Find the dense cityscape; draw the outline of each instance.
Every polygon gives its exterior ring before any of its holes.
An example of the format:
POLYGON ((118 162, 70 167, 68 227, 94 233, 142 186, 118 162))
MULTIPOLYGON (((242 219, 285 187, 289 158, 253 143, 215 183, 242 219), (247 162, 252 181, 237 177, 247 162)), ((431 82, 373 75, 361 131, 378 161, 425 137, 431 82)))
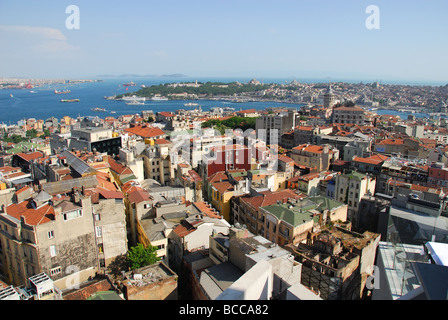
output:
MULTIPOLYGON (((180 97, 153 85, 155 91, 145 96, 146 86, 118 97, 104 97, 133 103, 156 99, 179 99, 179 109, 173 112, 156 112, 144 109, 138 114, 37 119, 31 117, 16 124, 2 125, 1 157, 0 272, 0 299, 45 300, 82 300, 86 299, 125 300, 376 300, 443 299, 430 284, 434 276, 446 277, 446 253, 448 249, 448 212, 446 201, 448 182, 448 137, 446 113, 447 87, 342 83, 306 83, 267 84, 253 79, 246 84, 236 83, 246 91, 230 95, 206 92, 191 95, 184 88, 218 87, 227 88, 236 84, 168 83, 162 87, 183 88, 183 99, 193 99, 195 103, 182 104, 180 97), (202 99, 239 100, 241 108, 201 108, 202 99), (244 109, 244 101, 271 100, 273 106, 264 110, 244 109), (407 117, 375 113, 379 108, 407 112, 407 117), (276 101, 288 102, 292 107, 276 107, 276 101), (429 117, 415 117, 423 110, 429 117)), ((32 80, 14 82, 10 79, 4 83, 29 90, 32 80)))
MULTIPOLYGON (((170 319, 230 316, 301 316, 302 310, 315 311, 314 317, 346 316, 359 306, 362 313, 384 310, 373 306, 385 300, 400 317, 416 308, 399 308, 400 301, 422 302, 433 311, 431 301, 448 301, 448 126, 447 1, 301 1, 237 0, 215 1, 134 1, 0 0, 0 139, 0 300, 9 311, 7 303, 45 307, 44 300, 59 303, 91 302, 96 317, 134 316, 132 312, 147 311, 170 319), (104 308, 103 301, 124 301, 126 308, 104 308), (125 301, 142 304, 138 310, 125 301)), ((40 313, 37 308, 20 308, 32 316, 40 313)), ((85 308, 76 308, 85 317, 85 308)))

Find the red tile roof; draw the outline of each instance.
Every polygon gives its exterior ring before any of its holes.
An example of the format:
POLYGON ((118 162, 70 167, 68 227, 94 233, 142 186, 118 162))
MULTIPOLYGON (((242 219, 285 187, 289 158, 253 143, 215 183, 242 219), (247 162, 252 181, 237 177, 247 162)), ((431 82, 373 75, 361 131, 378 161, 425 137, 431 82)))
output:
POLYGON ((16 155, 29 162, 29 161, 40 158, 44 156, 43 153, 39 152, 33 152, 31 153, 17 153, 16 155))
POLYGON ((95 188, 98 190, 99 194, 101 194, 104 198, 109 199, 123 199, 124 197, 122 192, 118 191, 112 191, 99 187, 95 188))
POLYGON ((390 158, 386 157, 388 156, 378 155, 372 155, 371 157, 365 158, 358 157, 354 157, 352 161, 355 162, 359 162, 376 165, 381 163, 390 158))
POLYGON ((202 201, 200 202, 195 202, 193 203, 196 208, 202 213, 212 218, 216 218, 219 219, 222 217, 217 213, 215 212, 211 206, 206 204, 206 203, 202 201))
POLYGON ((129 168, 117 162, 110 156, 108 156, 108 162, 110 166, 111 169, 120 175, 125 174, 133 174, 132 170, 129 168))
POLYGON ((258 111, 255 109, 247 109, 249 110, 245 110, 237 111, 237 113, 244 113, 242 114, 251 113, 255 113, 258 111))
POLYGON ((145 201, 147 201, 151 199, 149 193, 145 190, 143 188, 134 186, 134 187, 129 190, 131 192, 128 192, 128 200, 132 203, 139 203, 145 201))
POLYGON ((171 142, 165 139, 156 139, 154 140, 155 144, 160 144, 158 145, 165 144, 170 144, 171 142))
POLYGON ((245 195, 240 198, 241 200, 251 206, 256 210, 257 210, 261 207, 272 205, 277 203, 277 201, 281 201, 282 203, 286 202, 289 198, 298 199, 302 199, 307 197, 303 195, 299 195, 289 188, 284 190, 276 191, 277 192, 266 191, 259 193, 262 195, 254 196, 249 196, 245 195))
POLYGON ((174 117, 175 115, 174 113, 170 112, 158 112, 158 114, 166 117, 174 117))
POLYGON ((41 206, 35 209, 31 205, 31 200, 27 200, 21 202, 17 204, 11 204, 5 208, 7 214, 19 220, 20 220, 22 215, 25 219, 25 222, 29 225, 37 226, 47 222, 55 220, 55 213, 54 209, 51 205, 47 204, 41 206))
POLYGON ((202 222, 200 221, 195 221, 191 223, 185 220, 183 220, 180 224, 173 229, 174 233, 176 233, 180 238, 184 237, 189 234, 195 231, 196 229, 195 225, 196 225, 202 222))
POLYGON ((311 153, 322 153, 323 151, 323 147, 321 146, 315 145, 303 144, 293 148, 293 150, 303 151, 311 153))
POLYGON ((151 138, 165 135, 164 131, 157 127, 146 126, 142 126, 138 125, 140 126, 136 126, 128 128, 123 131, 131 133, 146 138, 151 138))

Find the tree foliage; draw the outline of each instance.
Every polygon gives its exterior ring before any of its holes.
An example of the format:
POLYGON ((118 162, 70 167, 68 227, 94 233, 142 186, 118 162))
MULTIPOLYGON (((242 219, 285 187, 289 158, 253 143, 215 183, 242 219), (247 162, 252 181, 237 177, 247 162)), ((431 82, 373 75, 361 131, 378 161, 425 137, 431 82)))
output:
POLYGON ((242 93, 247 93, 260 91, 268 89, 271 86, 267 84, 265 85, 241 84, 234 82, 226 84, 219 82, 206 82, 197 87, 179 86, 175 87, 165 84, 153 85, 149 87, 142 88, 136 92, 119 95, 116 98, 120 98, 125 95, 135 95, 145 97, 151 97, 157 94, 168 96, 172 94, 177 94, 184 93, 200 95, 208 95, 212 96, 217 95, 222 95, 229 96, 242 93))
POLYGON ((222 135, 225 133, 225 129, 241 129, 245 131, 248 129, 255 129, 256 117, 233 117, 225 120, 211 119, 202 123, 201 126, 203 128, 210 127, 214 128, 220 131, 222 135))
POLYGON ((127 259, 128 265, 131 270, 133 270, 149 265, 153 264, 159 261, 161 259, 157 255, 157 248, 153 246, 149 245, 148 247, 144 247, 140 242, 138 245, 130 248, 128 252, 127 259))

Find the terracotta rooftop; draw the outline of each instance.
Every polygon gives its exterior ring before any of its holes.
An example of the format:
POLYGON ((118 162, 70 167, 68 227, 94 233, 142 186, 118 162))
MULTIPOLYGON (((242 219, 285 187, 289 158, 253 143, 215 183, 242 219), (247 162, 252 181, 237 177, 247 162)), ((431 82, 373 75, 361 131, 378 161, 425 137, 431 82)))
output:
POLYGON ((151 138, 165 135, 165 132, 159 128, 158 127, 144 126, 139 125, 134 127, 128 128, 123 131, 131 133, 146 138, 151 138))
POLYGON ((306 144, 303 144, 293 148, 293 150, 303 151, 311 153, 321 153, 323 152, 323 148, 322 146, 306 144))
POLYGON ((375 164, 373 165, 379 164, 390 158, 385 156, 376 154, 378 155, 373 155, 370 157, 366 158, 358 157, 354 157, 352 161, 355 162, 360 162, 370 164, 375 164))
POLYGON ((158 112, 158 114, 166 117, 174 117, 175 115, 174 113, 170 112, 158 112))
POLYGON ((15 204, 11 204, 5 208, 7 214, 19 220, 20 220, 22 215, 25 219, 25 222, 29 225, 37 226, 53 220, 55 219, 55 214, 54 209, 50 204, 46 204, 34 209, 31 204, 32 200, 28 200, 15 204))
POLYGON ((180 224, 173 229, 173 230, 180 238, 184 237, 189 234, 195 231, 196 229, 195 225, 196 225, 202 222, 200 221, 195 221, 191 222, 191 223, 185 220, 183 220, 180 224))
POLYGON ((226 181, 222 181, 224 182, 216 182, 212 183, 212 187, 213 187, 221 194, 225 193, 226 192, 233 191, 233 186, 230 182, 226 181))
POLYGON ((29 161, 40 158, 44 156, 43 153, 39 152, 33 152, 31 153, 17 153, 16 155, 29 162, 29 161))
POLYGON ((211 206, 207 204, 203 201, 199 202, 195 202, 193 203, 196 208, 202 213, 212 218, 216 218, 219 219, 222 217, 217 213, 215 212, 211 206))
POLYGON ((139 203, 145 201, 147 201, 151 199, 149 194, 147 191, 140 187, 135 186, 131 188, 128 193, 128 200, 132 203, 139 203))

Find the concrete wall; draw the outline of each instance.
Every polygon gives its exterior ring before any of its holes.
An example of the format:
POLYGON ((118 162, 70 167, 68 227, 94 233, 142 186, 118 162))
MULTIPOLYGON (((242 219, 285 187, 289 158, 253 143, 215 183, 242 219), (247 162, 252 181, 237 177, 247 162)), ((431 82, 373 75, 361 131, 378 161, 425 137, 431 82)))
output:
MULTIPOLYGON (((81 217, 75 218, 71 220, 63 221, 63 214, 56 214, 55 220, 36 227, 36 236, 39 247, 39 255, 40 271, 45 272, 50 276, 50 270, 56 267, 61 266, 62 273, 50 277, 56 280, 64 276, 67 267, 81 271, 93 268, 97 268, 98 264, 97 255, 97 246, 93 224, 93 219, 90 198, 85 198, 81 200, 83 213, 81 217), (56 245, 56 257, 50 257, 50 246, 56 245), (54 238, 48 239, 48 231, 54 231, 54 238)), ((65 286, 57 286, 62 290, 65 286)), ((92 273, 89 270, 88 274, 92 273)))
POLYGON ((265 261, 261 261, 249 270, 235 282, 218 296, 215 300, 268 300, 272 297, 273 281, 272 265, 265 261))
POLYGON ((116 203, 115 199, 108 199, 106 200, 100 200, 100 204, 95 204, 93 209, 95 214, 100 214, 100 220, 95 222, 95 226, 100 226, 102 230, 102 234, 101 241, 103 245, 103 249, 106 266, 117 257, 127 252, 127 236, 124 203, 116 203))

